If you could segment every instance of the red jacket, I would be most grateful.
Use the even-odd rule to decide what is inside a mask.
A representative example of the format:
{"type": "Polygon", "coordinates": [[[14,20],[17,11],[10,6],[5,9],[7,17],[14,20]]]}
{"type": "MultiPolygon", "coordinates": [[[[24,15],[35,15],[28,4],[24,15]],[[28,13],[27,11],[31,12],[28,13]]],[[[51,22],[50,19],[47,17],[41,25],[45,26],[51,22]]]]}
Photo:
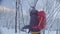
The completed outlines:
{"type": "Polygon", "coordinates": [[[46,24],[46,15],[44,11],[40,11],[39,13],[38,11],[38,21],[39,21],[38,25],[33,27],[34,28],[39,30],[40,31],[45,28],[46,24]]]}

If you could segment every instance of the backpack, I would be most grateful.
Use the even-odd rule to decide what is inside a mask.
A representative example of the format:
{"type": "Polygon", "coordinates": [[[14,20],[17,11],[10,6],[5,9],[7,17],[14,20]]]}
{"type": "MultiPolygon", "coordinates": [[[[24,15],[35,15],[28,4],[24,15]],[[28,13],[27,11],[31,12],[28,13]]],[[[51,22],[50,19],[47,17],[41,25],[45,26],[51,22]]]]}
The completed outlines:
{"type": "Polygon", "coordinates": [[[37,30],[36,29],[39,31],[42,31],[40,30],[45,29],[46,23],[46,15],[44,11],[41,11],[37,13],[38,15],[37,19],[38,17],[38,25],[33,27],[33,29],[37,30]]]}

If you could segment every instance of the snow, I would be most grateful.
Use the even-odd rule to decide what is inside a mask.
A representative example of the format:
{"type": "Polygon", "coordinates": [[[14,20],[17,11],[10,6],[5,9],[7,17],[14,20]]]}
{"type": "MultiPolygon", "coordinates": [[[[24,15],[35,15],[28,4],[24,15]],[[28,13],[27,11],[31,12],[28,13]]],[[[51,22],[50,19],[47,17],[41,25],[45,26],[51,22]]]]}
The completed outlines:
{"type": "MultiPolygon", "coordinates": [[[[27,32],[20,31],[20,32],[15,33],[15,30],[13,29],[9,29],[5,27],[0,27],[0,34],[28,34],[27,32]]],[[[51,31],[45,30],[45,34],[56,34],[56,31],[51,31]]],[[[43,34],[43,32],[40,33],[43,34]]],[[[30,32],[29,34],[32,34],[30,32]]]]}
{"type": "Polygon", "coordinates": [[[15,32],[15,30],[13,29],[9,29],[5,27],[1,27],[0,29],[0,33],[2,34],[29,34],[26,32],[21,31],[16,33],[15,32]]]}

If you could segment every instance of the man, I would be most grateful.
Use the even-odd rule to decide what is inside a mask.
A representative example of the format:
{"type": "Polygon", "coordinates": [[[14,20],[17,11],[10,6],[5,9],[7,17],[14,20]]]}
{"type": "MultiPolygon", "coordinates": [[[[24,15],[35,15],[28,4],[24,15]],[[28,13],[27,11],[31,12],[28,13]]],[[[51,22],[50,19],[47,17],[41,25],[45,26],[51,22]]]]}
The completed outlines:
{"type": "Polygon", "coordinates": [[[44,11],[42,11],[38,12],[36,9],[32,9],[30,13],[30,25],[28,25],[24,27],[25,29],[28,28],[30,33],[30,30],[32,34],[40,34],[40,31],[43,29],[45,29],[46,23],[46,15],[44,11]]]}
{"type": "MultiPolygon", "coordinates": [[[[30,12],[30,24],[23,27],[23,29],[29,29],[29,33],[31,30],[31,32],[36,30],[33,29],[34,26],[38,25],[38,13],[37,15],[38,11],[33,7],[31,11],[30,12]]],[[[36,31],[38,31],[37,29],[36,31]]]]}

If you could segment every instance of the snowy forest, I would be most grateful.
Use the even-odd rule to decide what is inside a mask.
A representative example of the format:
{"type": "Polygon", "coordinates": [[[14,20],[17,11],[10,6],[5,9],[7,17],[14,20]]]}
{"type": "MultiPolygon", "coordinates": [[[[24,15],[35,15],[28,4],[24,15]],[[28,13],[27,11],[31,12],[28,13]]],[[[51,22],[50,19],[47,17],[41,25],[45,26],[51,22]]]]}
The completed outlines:
{"type": "Polygon", "coordinates": [[[40,34],[60,34],[60,0],[0,0],[0,34],[31,34],[31,32],[28,33],[28,29],[24,30],[26,31],[21,31],[21,30],[25,25],[29,25],[30,21],[30,12],[32,9],[32,7],[36,7],[34,8],[39,11],[44,10],[46,14],[46,28],[40,32],[42,33],[40,34]]]}

